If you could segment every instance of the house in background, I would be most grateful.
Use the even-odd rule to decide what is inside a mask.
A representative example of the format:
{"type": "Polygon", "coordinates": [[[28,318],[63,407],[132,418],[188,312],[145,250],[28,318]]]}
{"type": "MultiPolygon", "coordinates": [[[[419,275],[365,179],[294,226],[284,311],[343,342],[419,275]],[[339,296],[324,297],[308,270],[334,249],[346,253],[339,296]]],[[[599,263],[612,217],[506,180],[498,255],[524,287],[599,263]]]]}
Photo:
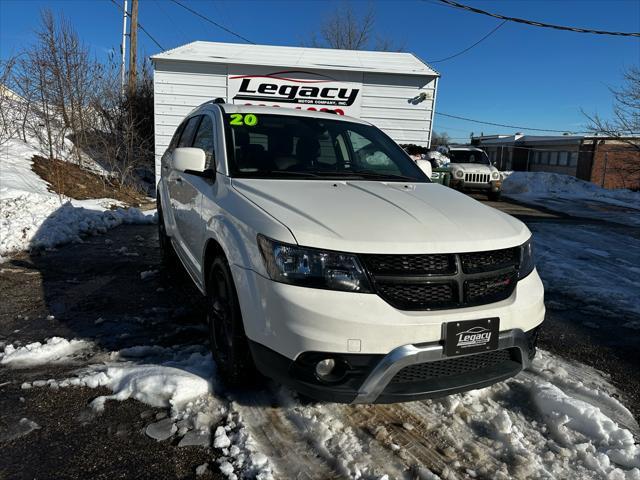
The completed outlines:
{"type": "Polygon", "coordinates": [[[626,138],[595,136],[573,136],[569,135],[551,136],[541,136],[517,134],[511,135],[497,135],[473,137],[471,143],[485,150],[492,162],[501,170],[532,171],[540,171],[570,175],[592,182],[609,189],[619,188],[640,189],[640,137],[626,138]]]}

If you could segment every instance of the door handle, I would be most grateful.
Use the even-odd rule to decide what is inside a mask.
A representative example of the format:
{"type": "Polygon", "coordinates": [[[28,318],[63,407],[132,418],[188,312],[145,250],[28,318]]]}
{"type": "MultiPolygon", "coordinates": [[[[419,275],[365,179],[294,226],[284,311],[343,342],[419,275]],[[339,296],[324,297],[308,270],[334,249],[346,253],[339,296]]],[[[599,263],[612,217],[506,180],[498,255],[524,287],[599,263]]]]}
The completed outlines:
{"type": "Polygon", "coordinates": [[[182,183],[182,178],[178,177],[176,179],[177,184],[178,183],[182,183]]]}

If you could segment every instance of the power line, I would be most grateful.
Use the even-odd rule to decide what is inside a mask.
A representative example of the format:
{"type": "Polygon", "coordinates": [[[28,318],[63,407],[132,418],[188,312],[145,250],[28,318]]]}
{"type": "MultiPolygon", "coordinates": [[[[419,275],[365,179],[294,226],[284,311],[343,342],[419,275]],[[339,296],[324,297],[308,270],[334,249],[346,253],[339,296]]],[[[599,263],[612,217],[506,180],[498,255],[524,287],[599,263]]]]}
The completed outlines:
{"type": "Polygon", "coordinates": [[[455,2],[451,0],[437,0],[440,2],[449,6],[492,17],[508,21],[539,27],[557,29],[555,30],[570,31],[580,33],[585,33],[602,35],[606,35],[630,37],[640,37],[640,32],[627,32],[607,31],[558,25],[540,22],[514,17],[505,16],[455,2]]]}
{"type": "Polygon", "coordinates": [[[439,112],[435,112],[436,115],[447,117],[470,122],[475,123],[516,129],[536,131],[546,132],[563,133],[591,133],[589,132],[579,132],[568,130],[544,129],[531,127],[510,125],[477,120],[460,116],[439,112]]]}
{"type": "Polygon", "coordinates": [[[180,27],[181,26],[176,25],[176,24],[166,11],[162,5],[162,2],[159,0],[154,0],[155,4],[156,3],[163,14],[167,19],[172,26],[178,30],[182,39],[183,43],[188,43],[189,39],[189,38],[180,27]]]}
{"type": "Polygon", "coordinates": [[[174,3],[189,11],[195,15],[210,23],[232,35],[241,39],[250,44],[254,44],[256,43],[239,34],[220,24],[198,12],[185,5],[177,0],[170,0],[174,3]]]}
{"type": "MultiPolygon", "coordinates": [[[[145,33],[149,39],[158,46],[161,50],[165,50],[155,38],[138,22],[137,21],[137,25],[143,33],[145,33]]],[[[114,0],[110,0],[112,3],[118,7],[118,9],[122,10],[123,9],[123,5],[118,3],[114,0]]],[[[131,16],[129,12],[125,12],[127,16],[127,17],[131,18],[131,16]]]]}
{"type": "Polygon", "coordinates": [[[465,53],[475,47],[494,33],[505,24],[508,20],[504,20],[479,40],[470,46],[459,52],[453,55],[437,60],[433,61],[433,60],[427,62],[429,63],[438,63],[446,61],[452,59],[465,53]]]}

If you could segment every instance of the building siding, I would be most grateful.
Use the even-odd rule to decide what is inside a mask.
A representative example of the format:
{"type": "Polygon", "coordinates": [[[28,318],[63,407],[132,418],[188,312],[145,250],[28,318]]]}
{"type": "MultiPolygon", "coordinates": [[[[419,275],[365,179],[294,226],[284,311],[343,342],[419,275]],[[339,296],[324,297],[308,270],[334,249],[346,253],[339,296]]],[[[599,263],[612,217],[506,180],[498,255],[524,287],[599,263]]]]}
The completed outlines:
{"type": "MultiPolygon", "coordinates": [[[[330,72],[332,76],[344,80],[362,83],[362,93],[361,118],[375,125],[400,144],[414,144],[429,147],[437,81],[435,76],[425,75],[408,75],[345,71],[343,72],[330,72]],[[416,105],[410,101],[422,93],[427,97],[416,105]]],[[[160,59],[154,59],[154,108],[156,177],[159,178],[160,160],[180,122],[195,108],[203,103],[219,97],[228,99],[227,75],[249,70],[253,67],[221,63],[210,63],[160,59]]],[[[308,68],[304,70],[327,74],[327,71],[308,68]]],[[[280,68],[274,65],[273,70],[280,68]]]]}

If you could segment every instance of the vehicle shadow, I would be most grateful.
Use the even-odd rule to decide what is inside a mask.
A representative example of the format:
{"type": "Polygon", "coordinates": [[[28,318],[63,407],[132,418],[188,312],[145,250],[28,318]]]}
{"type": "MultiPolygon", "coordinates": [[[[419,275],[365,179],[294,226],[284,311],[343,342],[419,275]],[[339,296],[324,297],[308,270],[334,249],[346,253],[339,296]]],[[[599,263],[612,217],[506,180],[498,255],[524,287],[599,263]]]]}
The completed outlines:
{"type": "MultiPolygon", "coordinates": [[[[32,239],[33,248],[29,254],[19,255],[5,263],[4,267],[17,267],[39,277],[39,288],[29,292],[30,302],[42,304],[42,313],[31,317],[32,332],[22,339],[22,344],[57,336],[87,340],[94,344],[94,350],[101,353],[120,352],[119,358],[137,364],[170,364],[174,368],[181,368],[192,374],[203,376],[203,365],[192,365],[173,360],[188,358],[192,351],[207,355],[209,348],[204,299],[184,270],[168,270],[161,261],[158,243],[157,225],[153,224],[134,224],[122,225],[97,235],[84,236],[75,242],[48,249],[37,247],[49,243],[51,235],[57,235],[61,227],[56,217],[58,210],[43,223],[32,239]]],[[[266,382],[257,380],[249,391],[228,391],[214,373],[205,379],[211,382],[214,391],[218,396],[243,398],[264,390],[266,382]]],[[[68,204],[63,209],[75,208],[68,204]]],[[[215,372],[214,366],[207,370],[215,372]]],[[[104,355],[98,359],[104,361],[104,355]]]]}
{"type": "MultiPolygon", "coordinates": [[[[181,376],[175,369],[205,377],[204,371],[215,372],[214,366],[206,368],[188,361],[190,353],[208,351],[201,296],[186,276],[169,274],[161,265],[155,224],[130,224],[116,227],[98,235],[84,236],[77,241],[51,249],[34,248],[31,252],[17,254],[0,265],[2,271],[0,340],[23,345],[56,337],[83,339],[93,344],[89,351],[78,352],[71,362],[39,364],[25,368],[0,367],[3,413],[0,417],[0,431],[9,426],[20,426],[21,417],[38,422],[37,430],[4,442],[0,438],[5,454],[0,462],[0,476],[9,471],[8,478],[47,478],[53,475],[68,478],[92,478],[136,476],[162,478],[193,478],[195,467],[210,460],[211,452],[202,443],[190,448],[178,447],[183,435],[174,435],[163,442],[157,442],[144,433],[168,413],[168,405],[141,403],[133,400],[108,402],[102,414],[91,408],[97,397],[113,393],[107,388],[52,388],[45,382],[79,378],[106,362],[126,361],[123,365],[159,367],[170,365],[175,376],[181,376]],[[29,382],[29,390],[22,389],[23,382],[29,382]]],[[[32,245],[40,245],[63,227],[56,211],[44,222],[33,238],[32,245]]],[[[206,379],[217,390],[216,378],[212,372],[206,379]]],[[[170,388],[171,375],[165,375],[170,388]]]]}

